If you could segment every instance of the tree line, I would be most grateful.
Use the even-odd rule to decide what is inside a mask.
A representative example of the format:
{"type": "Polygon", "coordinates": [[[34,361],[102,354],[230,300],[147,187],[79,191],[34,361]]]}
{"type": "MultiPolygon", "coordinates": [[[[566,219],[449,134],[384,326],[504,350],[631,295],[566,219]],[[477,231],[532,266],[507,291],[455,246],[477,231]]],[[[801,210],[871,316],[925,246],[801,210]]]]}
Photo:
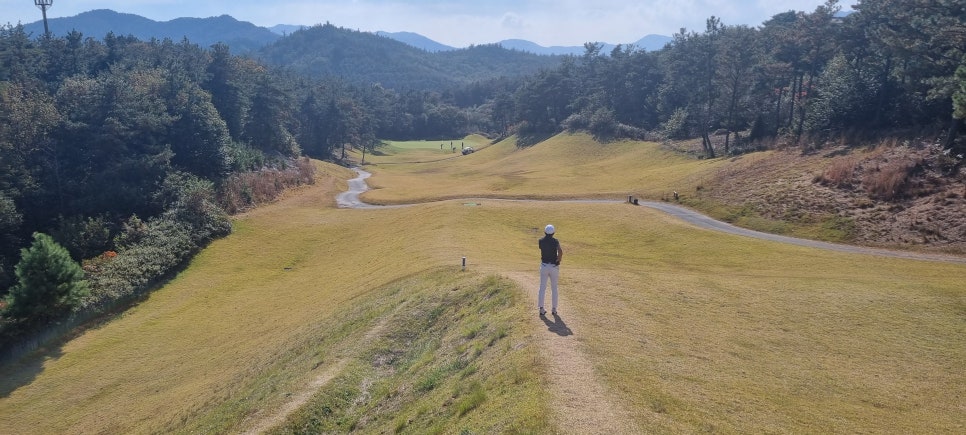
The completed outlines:
{"type": "Polygon", "coordinates": [[[556,57],[536,73],[522,76],[508,73],[509,69],[533,67],[531,60],[511,61],[498,47],[484,46],[449,54],[447,58],[423,58],[411,47],[400,54],[422,68],[399,66],[407,63],[393,58],[392,46],[381,46],[378,37],[325,24],[292,35],[314,49],[300,52],[293,39],[284,39],[263,51],[260,59],[307,75],[323,74],[307,64],[341,76],[366,77],[353,99],[372,118],[377,138],[424,139],[476,132],[501,138],[516,133],[524,145],[565,130],[587,130],[602,140],[627,137],[659,139],[700,138],[708,157],[763,148],[779,139],[813,145],[840,136],[862,143],[886,134],[938,136],[940,144],[958,156],[966,151],[961,135],[966,104],[966,12],[964,3],[952,0],[858,0],[853,13],[841,17],[838,1],[830,0],[808,12],[790,11],[773,16],[759,26],[729,25],[712,16],[701,31],[681,30],[664,49],[651,52],[624,45],[603,53],[603,44],[587,43],[582,56],[556,57]],[[438,80],[439,71],[450,71],[455,75],[479,77],[470,83],[438,80]],[[363,73],[356,62],[337,62],[347,57],[369,59],[363,73]],[[428,89],[410,76],[435,77],[428,89]],[[378,66],[376,58],[392,67],[378,66]]]}
{"type": "MultiPolygon", "coordinates": [[[[536,73],[524,76],[505,73],[513,61],[468,83],[432,81],[432,87],[348,81],[337,75],[310,75],[287,64],[286,56],[239,57],[221,43],[204,49],[187,41],[148,40],[110,34],[99,40],[74,32],[62,37],[31,37],[19,26],[0,27],[0,295],[0,331],[6,339],[85,309],[97,309],[144,290],[175,269],[207,242],[230,232],[228,213],[256,201],[264,185],[280,186],[312,182],[312,165],[299,157],[344,158],[349,148],[371,151],[387,139],[451,139],[478,132],[496,139],[516,134],[521,145],[567,130],[588,131],[601,140],[624,138],[700,138],[707,158],[767,147],[779,138],[812,144],[842,136],[865,141],[884,134],[934,135],[954,156],[966,153],[962,132],[966,103],[966,4],[951,0],[860,0],[850,15],[839,19],[837,1],[831,0],[809,12],[782,12],[756,27],[728,25],[711,16],[702,32],[681,30],[664,49],[650,52],[623,45],[603,54],[601,44],[587,43],[584,55],[555,58],[536,73]],[[37,275],[47,264],[82,264],[83,272],[37,275]],[[78,285],[42,284],[53,274],[78,285]]],[[[483,46],[445,58],[454,72],[484,69],[479,57],[503,57],[497,47],[483,46]]],[[[328,25],[293,34],[311,48],[310,37],[360,36],[355,32],[328,25]]],[[[326,63],[362,55],[325,47],[326,63]]],[[[366,44],[398,42],[372,37],[366,44]]]]}
{"type": "Polygon", "coordinates": [[[784,137],[815,142],[843,135],[860,139],[903,131],[938,135],[944,147],[961,154],[966,150],[960,137],[966,105],[966,3],[948,0],[861,0],[854,6],[855,12],[840,18],[837,1],[832,0],[807,13],[791,11],[776,15],[759,26],[727,25],[712,16],[702,32],[681,30],[663,50],[648,53],[620,45],[609,54],[600,52],[600,44],[586,44],[585,55],[565,61],[559,68],[530,77],[514,95],[520,132],[526,135],[552,134],[567,129],[590,130],[600,138],[650,135],[665,138],[701,137],[707,157],[758,147],[769,138],[784,137]],[[713,147],[711,137],[716,131],[725,135],[723,146],[713,147]]]}

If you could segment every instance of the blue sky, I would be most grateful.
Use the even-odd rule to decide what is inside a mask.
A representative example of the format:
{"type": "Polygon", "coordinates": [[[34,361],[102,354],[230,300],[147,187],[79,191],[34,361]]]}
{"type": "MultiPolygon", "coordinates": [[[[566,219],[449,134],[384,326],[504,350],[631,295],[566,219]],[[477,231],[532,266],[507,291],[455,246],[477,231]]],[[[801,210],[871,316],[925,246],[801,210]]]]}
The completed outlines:
{"type": "MultiPolygon", "coordinates": [[[[813,11],[824,0],[489,0],[427,1],[385,0],[290,0],[206,0],[53,0],[53,5],[48,11],[48,18],[71,16],[93,9],[107,9],[140,15],[160,22],[180,17],[207,17],[225,14],[266,27],[278,24],[312,25],[328,22],[338,26],[363,31],[416,32],[442,43],[457,47],[495,42],[506,39],[526,39],[545,46],[560,45],[581,45],[586,42],[630,43],[648,34],[672,35],[682,28],[702,30],[706,19],[712,15],[720,17],[724,24],[758,25],[775,14],[790,10],[813,11]]],[[[34,22],[41,19],[41,11],[28,0],[0,0],[0,23],[34,22]]],[[[846,10],[854,1],[846,1],[839,3],[846,10]]]]}

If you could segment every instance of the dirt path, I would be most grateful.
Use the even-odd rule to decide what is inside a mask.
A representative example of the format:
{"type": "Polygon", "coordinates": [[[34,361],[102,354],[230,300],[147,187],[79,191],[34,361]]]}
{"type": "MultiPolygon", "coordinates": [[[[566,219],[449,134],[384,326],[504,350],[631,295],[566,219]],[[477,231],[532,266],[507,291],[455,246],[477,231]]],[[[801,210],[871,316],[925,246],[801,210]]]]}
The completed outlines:
{"type": "MultiPolygon", "coordinates": [[[[532,311],[534,329],[540,331],[534,335],[541,358],[548,367],[549,387],[551,398],[551,421],[560,433],[575,434],[618,434],[643,433],[635,423],[630,412],[620,404],[614,401],[615,394],[602,383],[591,362],[580,348],[579,338],[582,330],[582,322],[572,314],[561,312],[559,316],[548,313],[546,317],[538,317],[535,306],[532,311]]],[[[539,280],[536,273],[515,272],[506,275],[526,290],[528,303],[537,299],[539,280]]],[[[567,306],[565,294],[560,294],[561,306],[567,306]]]]}
{"type": "MultiPolygon", "coordinates": [[[[343,357],[326,366],[315,378],[294,394],[279,408],[270,415],[261,415],[257,414],[250,420],[257,420],[246,422],[242,427],[250,427],[244,434],[249,435],[255,435],[263,433],[283,423],[288,416],[305,404],[323,387],[343,371],[351,358],[343,357]]],[[[385,331],[391,316],[384,316],[383,320],[368,331],[360,342],[365,343],[370,342],[385,331]]],[[[401,309],[406,303],[396,306],[395,311],[401,309]]]]}

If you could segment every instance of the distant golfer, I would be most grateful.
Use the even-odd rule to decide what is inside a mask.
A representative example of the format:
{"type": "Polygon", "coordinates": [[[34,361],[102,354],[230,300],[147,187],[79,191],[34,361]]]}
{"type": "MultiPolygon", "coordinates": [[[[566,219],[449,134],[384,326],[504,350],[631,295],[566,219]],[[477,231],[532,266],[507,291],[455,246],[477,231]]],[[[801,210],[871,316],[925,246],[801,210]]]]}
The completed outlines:
{"type": "Polygon", "coordinates": [[[558,297],[558,289],[559,267],[563,255],[563,251],[558,240],[554,238],[555,228],[552,224],[545,227],[545,236],[539,240],[538,244],[541,252],[540,285],[538,299],[539,316],[545,316],[546,312],[544,308],[545,292],[548,278],[551,284],[552,298],[552,314],[557,315],[558,297]]]}

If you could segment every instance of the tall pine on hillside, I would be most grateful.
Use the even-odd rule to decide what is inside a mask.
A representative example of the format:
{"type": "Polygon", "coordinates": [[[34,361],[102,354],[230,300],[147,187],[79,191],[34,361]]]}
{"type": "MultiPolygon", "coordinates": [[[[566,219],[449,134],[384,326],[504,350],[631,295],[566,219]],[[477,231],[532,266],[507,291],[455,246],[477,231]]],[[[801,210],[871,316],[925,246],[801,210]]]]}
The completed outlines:
{"type": "Polygon", "coordinates": [[[45,323],[65,315],[71,311],[89,291],[88,284],[84,279],[84,273],[80,266],[71,258],[67,250],[55,242],[52,237],[42,233],[34,233],[33,244],[28,248],[22,250],[21,259],[15,268],[15,274],[18,282],[11,290],[6,299],[8,306],[4,313],[6,317],[28,323],[45,323]]]}

